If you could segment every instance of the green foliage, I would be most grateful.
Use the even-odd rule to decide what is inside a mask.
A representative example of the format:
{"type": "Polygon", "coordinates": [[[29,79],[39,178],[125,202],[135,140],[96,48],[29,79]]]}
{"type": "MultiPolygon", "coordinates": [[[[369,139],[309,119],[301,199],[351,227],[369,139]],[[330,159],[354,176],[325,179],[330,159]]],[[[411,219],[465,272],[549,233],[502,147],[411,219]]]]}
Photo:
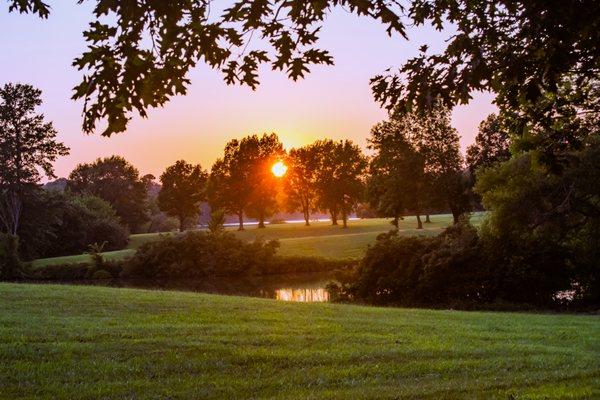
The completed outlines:
{"type": "Polygon", "coordinates": [[[225,212],[221,209],[212,210],[210,219],[208,225],[209,232],[213,234],[218,234],[224,231],[225,217],[225,212]]]}
{"type": "Polygon", "coordinates": [[[139,175],[139,171],[123,158],[119,156],[113,156],[106,158],[98,159],[93,163],[78,165],[71,173],[69,177],[68,190],[76,194],[90,194],[102,198],[112,206],[123,223],[127,225],[132,232],[138,232],[142,224],[148,220],[147,209],[147,194],[146,185],[139,175]]]}
{"type": "Polygon", "coordinates": [[[364,194],[364,179],[368,163],[360,148],[350,140],[338,141],[338,142],[329,139],[317,141],[312,145],[319,156],[319,163],[317,171],[316,182],[317,203],[319,208],[330,213],[333,225],[337,225],[337,219],[340,215],[346,229],[348,217],[362,199],[364,194]]]}
{"type": "Polygon", "coordinates": [[[552,167],[546,164],[542,152],[532,151],[513,158],[508,162],[482,171],[478,175],[476,190],[481,194],[484,205],[494,211],[483,226],[485,234],[498,258],[506,260],[510,271],[516,265],[515,274],[523,274],[523,268],[531,277],[531,286],[523,285],[520,289],[532,293],[545,282],[550,286],[538,295],[548,297],[548,292],[570,289],[572,284],[577,297],[597,302],[600,271],[598,267],[598,227],[600,223],[600,194],[597,183],[600,178],[600,145],[598,140],[590,140],[583,150],[566,153],[568,160],[560,173],[553,172],[552,167]]]}
{"type": "MultiPolygon", "coordinates": [[[[459,137],[457,131],[451,126],[450,111],[439,102],[432,110],[425,114],[412,113],[408,114],[392,113],[388,120],[375,125],[372,129],[369,144],[375,154],[370,163],[370,174],[367,192],[370,202],[382,215],[392,217],[396,220],[410,211],[421,215],[441,206],[451,210],[456,223],[461,214],[469,210],[468,182],[462,170],[463,161],[459,149],[459,137]]],[[[420,218],[417,227],[422,228],[420,218]]]]}
{"type": "Polygon", "coordinates": [[[475,229],[466,223],[462,223],[449,228],[439,237],[408,237],[400,236],[393,232],[379,236],[375,245],[369,248],[356,273],[336,296],[378,304],[425,305],[447,305],[483,302],[490,299],[485,274],[481,274],[481,269],[485,268],[480,257],[481,246],[475,229]]]}
{"type": "Polygon", "coordinates": [[[510,136],[507,128],[503,126],[502,118],[494,114],[490,114],[485,120],[480,123],[478,133],[475,138],[475,142],[467,148],[466,162],[471,174],[475,174],[476,170],[483,167],[489,167],[496,163],[506,161],[510,158],[510,136]]]}
{"type": "Polygon", "coordinates": [[[158,197],[158,204],[161,210],[165,211],[169,215],[178,218],[180,231],[184,230],[186,221],[198,215],[199,211],[200,202],[205,199],[205,188],[208,178],[208,174],[198,165],[194,166],[180,159],[174,165],[167,167],[165,172],[161,175],[160,180],[162,185],[158,197]]]}
{"type": "Polygon", "coordinates": [[[19,253],[19,238],[16,236],[8,234],[0,233],[0,280],[8,280],[20,277],[23,266],[20,260],[19,253]]]}
{"type": "Polygon", "coordinates": [[[211,276],[243,275],[260,273],[261,270],[271,263],[278,245],[276,241],[265,242],[257,241],[250,243],[240,240],[230,233],[224,233],[216,235],[198,231],[189,231],[182,234],[163,237],[159,241],[143,245],[127,263],[124,272],[125,277],[169,279],[183,278],[187,279],[211,276]]]}
{"type": "Polygon", "coordinates": [[[119,222],[114,211],[106,201],[90,195],[75,196],[65,193],[37,189],[28,193],[24,200],[24,213],[22,222],[18,233],[21,239],[20,251],[23,258],[28,260],[40,257],[62,256],[72,254],[79,254],[87,250],[90,244],[106,242],[106,250],[122,249],[127,244],[129,233],[119,222]]]}
{"type": "Polygon", "coordinates": [[[100,270],[91,264],[87,263],[54,264],[37,267],[31,267],[25,270],[24,275],[27,279],[44,281],[65,282],[69,282],[93,280],[98,280],[115,279],[119,278],[123,268],[123,263],[112,261],[105,261],[100,270]]]}

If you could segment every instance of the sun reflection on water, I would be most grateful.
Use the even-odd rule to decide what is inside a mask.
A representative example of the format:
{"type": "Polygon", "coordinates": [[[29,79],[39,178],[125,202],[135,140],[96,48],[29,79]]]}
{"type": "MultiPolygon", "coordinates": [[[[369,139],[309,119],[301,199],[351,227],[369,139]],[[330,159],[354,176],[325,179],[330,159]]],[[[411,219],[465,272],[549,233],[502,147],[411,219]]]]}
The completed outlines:
{"type": "Polygon", "coordinates": [[[286,288],[275,290],[275,297],[277,300],[297,302],[325,302],[329,301],[329,294],[327,290],[323,288],[317,288],[313,289],[307,288],[298,289],[286,288]]]}

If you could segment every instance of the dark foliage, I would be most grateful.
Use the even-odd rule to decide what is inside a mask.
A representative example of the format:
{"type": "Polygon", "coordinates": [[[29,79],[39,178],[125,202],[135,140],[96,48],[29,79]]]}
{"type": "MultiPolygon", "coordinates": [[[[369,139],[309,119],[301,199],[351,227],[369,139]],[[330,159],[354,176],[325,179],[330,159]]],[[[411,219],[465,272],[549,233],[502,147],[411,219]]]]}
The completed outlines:
{"type": "MultiPolygon", "coordinates": [[[[200,62],[222,71],[227,83],[240,83],[255,87],[258,83],[258,71],[262,64],[269,64],[272,69],[284,71],[291,79],[303,78],[313,64],[333,64],[333,59],[328,51],[318,47],[319,33],[334,8],[341,7],[354,14],[380,21],[390,36],[407,38],[407,26],[431,25],[440,30],[451,27],[447,46],[440,53],[432,54],[423,45],[419,55],[409,60],[397,71],[373,78],[372,84],[376,99],[391,107],[398,106],[403,109],[427,108],[439,95],[447,105],[467,102],[475,90],[491,90],[498,94],[496,100],[502,109],[516,109],[547,95],[554,96],[561,78],[574,72],[586,80],[598,73],[600,48],[599,23],[600,3],[596,0],[476,0],[433,1],[413,0],[402,2],[391,0],[340,0],[306,1],[302,0],[236,1],[219,16],[209,0],[185,0],[174,2],[144,0],[132,2],[108,0],[95,0],[94,18],[84,35],[89,47],[73,64],[87,73],[75,89],[74,98],[84,99],[85,109],[84,131],[92,132],[100,120],[107,116],[108,125],[103,135],[125,131],[132,110],[145,117],[148,108],[164,105],[173,95],[186,93],[189,83],[188,72],[200,62]]],[[[50,10],[41,0],[9,0],[10,11],[29,12],[47,18],[50,10]]]]}
{"type": "Polygon", "coordinates": [[[124,277],[131,278],[158,278],[162,279],[195,278],[214,276],[258,274],[268,265],[272,263],[278,243],[276,241],[248,243],[237,238],[230,233],[211,234],[199,231],[190,231],[182,234],[162,237],[160,241],[144,244],[128,262],[124,272],[124,277]]]}
{"type": "Polygon", "coordinates": [[[101,198],[109,203],[123,223],[129,227],[130,231],[134,233],[138,232],[143,224],[148,221],[147,208],[147,190],[146,183],[141,178],[137,169],[122,157],[118,156],[113,156],[99,159],[92,163],[79,164],[69,175],[68,190],[76,194],[90,194],[101,198]]]}
{"type": "MultiPolygon", "coordinates": [[[[564,305],[566,301],[557,294],[572,289],[572,282],[575,277],[564,247],[543,238],[532,238],[518,242],[501,241],[485,232],[480,232],[462,220],[437,237],[409,237],[399,236],[393,232],[379,236],[375,245],[371,247],[354,273],[341,279],[342,285],[331,285],[332,294],[337,300],[409,306],[432,306],[478,308],[496,305],[518,304],[536,307],[555,307],[564,305]]],[[[584,279],[585,287],[592,285],[589,279],[584,279]]]]}
{"type": "Polygon", "coordinates": [[[19,231],[20,243],[20,252],[24,260],[30,260],[36,258],[80,254],[88,250],[89,245],[96,243],[105,243],[105,250],[115,250],[122,249],[127,244],[129,233],[120,223],[110,206],[104,200],[91,196],[73,196],[55,191],[49,191],[38,189],[28,194],[24,201],[24,211],[23,218],[19,231]]]}
{"type": "Polygon", "coordinates": [[[122,263],[111,261],[104,261],[101,268],[96,265],[87,263],[56,265],[51,265],[33,268],[28,268],[23,275],[27,279],[36,280],[59,281],[73,281],[111,279],[118,279],[122,271],[122,263]]]}
{"type": "Polygon", "coordinates": [[[19,238],[16,236],[8,234],[0,233],[0,280],[8,280],[20,277],[23,265],[20,260],[18,248],[19,246],[19,238]]]}

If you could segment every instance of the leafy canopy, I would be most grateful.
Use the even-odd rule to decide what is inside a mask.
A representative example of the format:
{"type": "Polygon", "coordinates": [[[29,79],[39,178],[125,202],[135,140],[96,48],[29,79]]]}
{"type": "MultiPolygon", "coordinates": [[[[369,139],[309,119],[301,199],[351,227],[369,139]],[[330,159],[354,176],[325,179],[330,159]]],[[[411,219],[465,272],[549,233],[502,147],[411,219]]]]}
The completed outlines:
{"type": "MultiPolygon", "coordinates": [[[[89,48],[73,63],[86,74],[72,97],[85,100],[84,131],[93,132],[99,121],[107,119],[108,125],[102,134],[107,136],[124,131],[133,110],[145,117],[148,108],[164,105],[174,94],[185,94],[189,83],[186,74],[201,61],[223,72],[226,83],[244,84],[254,88],[258,85],[258,69],[264,63],[284,72],[292,79],[302,78],[314,64],[334,64],[329,51],[318,47],[319,32],[335,7],[380,21],[390,36],[407,38],[406,27],[430,24],[440,31],[448,27],[455,33],[448,38],[446,47],[440,54],[430,54],[426,45],[421,46],[421,53],[396,70],[390,70],[372,79],[374,97],[387,107],[405,110],[430,108],[438,97],[448,106],[468,101],[475,90],[491,90],[497,94],[496,101],[502,109],[516,109],[536,103],[539,98],[556,93],[561,80],[571,74],[584,81],[597,75],[600,69],[600,21],[600,3],[596,0],[449,0],[445,1],[423,0],[238,0],[220,14],[212,0],[140,1],[95,0],[95,19],[84,34],[89,48]]],[[[41,0],[8,0],[11,10],[48,17],[50,8],[41,0]]]]}

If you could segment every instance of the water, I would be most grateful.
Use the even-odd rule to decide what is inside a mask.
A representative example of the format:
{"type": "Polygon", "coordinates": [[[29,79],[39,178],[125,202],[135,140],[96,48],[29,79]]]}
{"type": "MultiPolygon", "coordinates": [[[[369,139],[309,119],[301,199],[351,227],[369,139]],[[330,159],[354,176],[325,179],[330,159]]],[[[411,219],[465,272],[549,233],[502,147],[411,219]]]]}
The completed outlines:
{"type": "Polygon", "coordinates": [[[63,282],[69,284],[84,284],[117,287],[151,289],[156,290],[165,290],[186,291],[215,294],[243,296],[267,298],[293,302],[329,302],[329,294],[326,288],[327,283],[334,281],[334,273],[307,273],[305,274],[292,274],[236,278],[226,277],[179,281],[135,280],[89,281],[63,282]]]}

